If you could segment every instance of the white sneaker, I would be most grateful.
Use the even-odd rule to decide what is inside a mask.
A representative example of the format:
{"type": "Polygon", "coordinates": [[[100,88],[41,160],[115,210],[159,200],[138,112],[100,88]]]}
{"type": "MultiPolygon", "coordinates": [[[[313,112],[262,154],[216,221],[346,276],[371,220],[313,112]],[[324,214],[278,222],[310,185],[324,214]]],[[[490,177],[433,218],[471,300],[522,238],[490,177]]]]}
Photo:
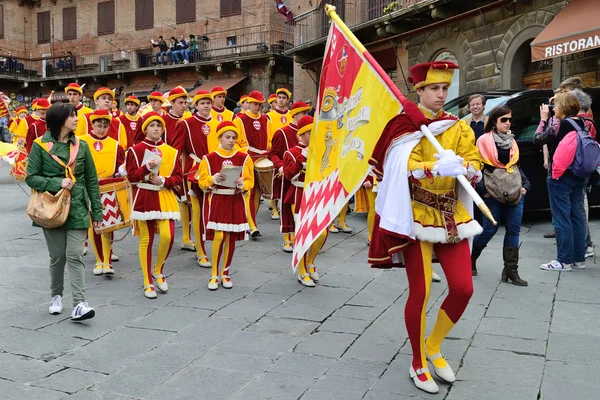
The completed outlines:
{"type": "Polygon", "coordinates": [[[552,260],[552,261],[546,264],[543,264],[539,267],[542,269],[552,271],[571,271],[572,269],[572,264],[568,264],[562,263],[556,260],[552,260]]]}
{"type": "Polygon", "coordinates": [[[585,262],[575,262],[572,266],[572,268],[577,269],[585,269],[586,267],[585,262]]]}
{"type": "Polygon", "coordinates": [[[71,321],[81,321],[95,317],[95,310],[89,306],[87,302],[81,302],[76,305],[73,309],[71,316],[71,321]]]}
{"type": "Polygon", "coordinates": [[[441,282],[442,278],[437,274],[433,271],[432,272],[432,282],[441,282]]]}
{"type": "Polygon", "coordinates": [[[111,256],[111,261],[116,262],[120,261],[120,257],[117,255],[113,253],[111,256]]]}
{"type": "Polygon", "coordinates": [[[585,258],[593,257],[595,255],[595,251],[593,246],[588,246],[586,247],[585,258]]]}
{"type": "Polygon", "coordinates": [[[53,315],[57,315],[62,313],[63,307],[62,303],[62,299],[60,295],[57,295],[52,298],[52,302],[50,307],[49,308],[49,313],[53,315]]]}
{"type": "Polygon", "coordinates": [[[187,64],[190,62],[188,60],[184,60],[183,63],[183,64],[187,64]]]}
{"type": "Polygon", "coordinates": [[[417,377],[430,371],[426,368],[422,368],[415,371],[412,364],[409,369],[409,375],[412,380],[417,388],[431,394],[436,394],[439,392],[439,388],[433,379],[429,379],[423,382],[417,377]]]}

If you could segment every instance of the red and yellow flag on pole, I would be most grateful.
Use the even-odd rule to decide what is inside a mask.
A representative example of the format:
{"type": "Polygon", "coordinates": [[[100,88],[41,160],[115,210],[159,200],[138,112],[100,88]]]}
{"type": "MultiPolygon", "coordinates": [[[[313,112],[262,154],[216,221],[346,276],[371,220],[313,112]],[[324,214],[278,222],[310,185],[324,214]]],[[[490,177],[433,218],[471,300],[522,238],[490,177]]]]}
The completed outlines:
{"type": "Polygon", "coordinates": [[[335,12],[335,7],[326,4],[325,9],[331,19],[331,25],[325,49],[314,123],[308,153],[304,194],[296,227],[293,266],[295,271],[299,261],[322,232],[327,229],[343,207],[360,187],[370,171],[368,161],[386,123],[402,109],[401,102],[406,101],[393,82],[335,12]]]}

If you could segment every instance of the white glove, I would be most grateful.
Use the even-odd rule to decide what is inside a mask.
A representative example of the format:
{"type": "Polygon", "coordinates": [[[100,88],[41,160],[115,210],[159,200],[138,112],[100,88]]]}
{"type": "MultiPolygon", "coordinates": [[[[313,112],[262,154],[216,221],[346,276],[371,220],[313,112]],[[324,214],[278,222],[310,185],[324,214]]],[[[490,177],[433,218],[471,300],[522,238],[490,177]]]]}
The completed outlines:
{"type": "Polygon", "coordinates": [[[127,176],[127,172],[126,169],[125,164],[119,165],[118,172],[121,177],[123,177],[127,176]]]}
{"type": "Polygon", "coordinates": [[[301,153],[306,159],[308,156],[308,147],[305,148],[304,147],[301,153]]]}
{"type": "Polygon", "coordinates": [[[471,164],[467,169],[467,180],[472,181],[475,177],[475,183],[479,183],[482,179],[482,174],[480,170],[475,170],[475,169],[471,164]]]}
{"type": "Polygon", "coordinates": [[[411,177],[411,176],[415,179],[420,180],[424,179],[428,176],[424,173],[426,172],[422,169],[415,169],[417,170],[410,171],[408,172],[408,176],[411,177]]]}
{"type": "Polygon", "coordinates": [[[468,170],[462,165],[463,158],[458,156],[451,150],[445,150],[440,154],[434,154],[434,156],[438,161],[433,165],[432,173],[437,176],[452,177],[456,177],[462,175],[466,175],[468,170]]]}
{"type": "Polygon", "coordinates": [[[278,171],[279,175],[283,175],[283,167],[280,167],[278,171]]]}
{"type": "Polygon", "coordinates": [[[303,169],[306,169],[306,162],[302,162],[303,169]]]}

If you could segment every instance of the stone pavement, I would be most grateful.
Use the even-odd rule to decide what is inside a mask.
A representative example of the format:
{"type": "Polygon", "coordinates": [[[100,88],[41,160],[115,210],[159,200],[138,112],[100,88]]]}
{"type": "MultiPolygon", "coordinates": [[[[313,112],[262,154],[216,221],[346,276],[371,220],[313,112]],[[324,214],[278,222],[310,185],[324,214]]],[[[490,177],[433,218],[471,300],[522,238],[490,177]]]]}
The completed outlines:
{"type": "MultiPolygon", "coordinates": [[[[597,372],[593,372],[600,364],[596,351],[600,337],[600,267],[589,260],[588,269],[560,274],[539,270],[539,264],[554,257],[554,242],[541,237],[549,229],[549,222],[526,222],[522,234],[521,273],[531,286],[522,288],[500,282],[502,234],[497,235],[481,258],[480,275],[475,280],[475,293],[464,316],[442,347],[459,379],[452,387],[440,383],[441,393],[432,397],[415,389],[407,374],[411,354],[403,319],[403,307],[408,294],[405,272],[373,270],[366,265],[366,216],[352,214],[348,223],[357,230],[355,234],[332,234],[317,261],[322,280],[317,288],[303,288],[291,273],[289,256],[281,251],[276,222],[271,222],[264,202],[259,220],[263,236],[259,241],[246,242],[237,247],[232,268],[233,289],[209,292],[206,286],[210,271],[195,266],[193,254],[175,248],[165,268],[171,290],[154,301],[143,297],[136,239],[130,236],[114,246],[122,261],[115,263],[116,276],[112,279],[92,276],[93,255],[86,255],[87,300],[97,310],[96,318],[80,324],[69,321],[70,299],[67,289],[63,315],[48,315],[49,287],[47,248],[40,230],[33,228],[25,214],[27,195],[12,182],[5,165],[0,170],[1,235],[0,260],[2,267],[0,306],[0,398],[6,399],[245,399],[343,399],[396,400],[419,399],[584,399],[597,398],[600,388],[597,372]]],[[[445,282],[432,285],[428,323],[430,329],[446,292],[445,282]]],[[[592,222],[593,235],[600,238],[600,224],[592,222]]],[[[443,276],[440,265],[433,267],[443,276]]]]}

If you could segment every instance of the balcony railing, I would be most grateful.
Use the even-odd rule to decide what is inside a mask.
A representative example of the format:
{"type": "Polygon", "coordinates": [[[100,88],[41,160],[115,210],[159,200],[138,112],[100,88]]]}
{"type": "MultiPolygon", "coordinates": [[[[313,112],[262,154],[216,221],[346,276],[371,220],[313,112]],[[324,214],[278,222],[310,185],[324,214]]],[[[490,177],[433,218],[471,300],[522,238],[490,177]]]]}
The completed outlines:
{"type": "MultiPolygon", "coordinates": [[[[157,48],[144,47],[134,49],[116,50],[109,52],[85,54],[75,54],[71,57],[60,56],[33,58],[25,58],[0,54],[0,76],[7,76],[30,80],[58,77],[90,75],[99,73],[120,72],[135,70],[143,68],[162,68],[174,63],[175,57],[168,56],[156,58],[157,48]]],[[[257,28],[245,28],[204,34],[197,38],[197,51],[189,52],[189,64],[208,63],[219,63],[257,55],[282,54],[293,47],[293,36],[291,31],[285,32],[261,30],[257,28]]]]}
{"type": "MultiPolygon", "coordinates": [[[[351,2],[343,0],[329,0],[328,3],[336,6],[336,12],[348,27],[352,28],[400,10],[409,8],[419,3],[432,0],[355,0],[351,2]]],[[[295,37],[294,47],[300,46],[324,38],[329,32],[330,21],[322,6],[302,14],[298,15],[293,21],[294,39],[295,37]]]]}

